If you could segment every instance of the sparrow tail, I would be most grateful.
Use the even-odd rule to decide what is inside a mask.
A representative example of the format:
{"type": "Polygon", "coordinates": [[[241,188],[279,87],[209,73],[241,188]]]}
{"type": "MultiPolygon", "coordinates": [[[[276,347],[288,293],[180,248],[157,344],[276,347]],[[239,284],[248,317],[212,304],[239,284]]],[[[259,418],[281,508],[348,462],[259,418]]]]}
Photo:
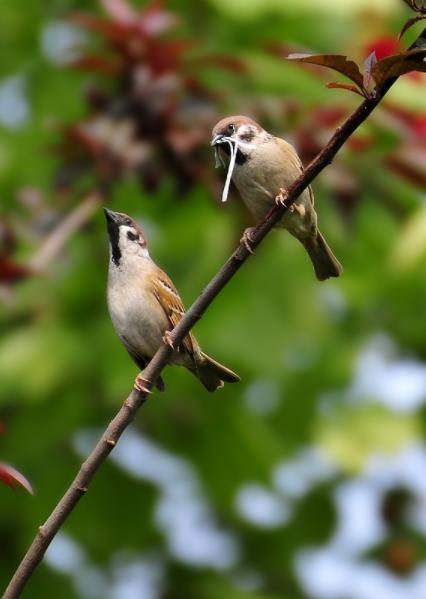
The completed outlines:
{"type": "Polygon", "coordinates": [[[343,271],[343,267],[334,255],[324,238],[318,229],[316,237],[312,237],[301,240],[308,253],[313,265],[317,279],[321,281],[331,277],[337,277],[341,275],[343,271]]]}
{"type": "Polygon", "coordinates": [[[223,387],[225,382],[230,383],[234,383],[240,381],[240,377],[235,373],[218,362],[206,354],[202,352],[201,357],[192,371],[199,379],[208,391],[212,392],[223,387]]]}

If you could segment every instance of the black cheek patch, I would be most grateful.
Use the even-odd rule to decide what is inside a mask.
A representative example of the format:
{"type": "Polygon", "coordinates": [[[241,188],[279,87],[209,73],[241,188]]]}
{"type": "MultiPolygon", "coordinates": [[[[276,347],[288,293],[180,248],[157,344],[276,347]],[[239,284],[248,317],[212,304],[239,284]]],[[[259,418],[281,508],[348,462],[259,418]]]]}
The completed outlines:
{"type": "MultiPolygon", "coordinates": [[[[247,156],[244,155],[239,148],[238,148],[236,156],[236,163],[239,165],[243,165],[247,160],[247,156]]],[[[222,144],[221,146],[221,150],[225,152],[229,157],[230,155],[230,148],[228,144],[222,144]]]]}
{"type": "Polygon", "coordinates": [[[133,233],[130,231],[128,231],[127,234],[128,239],[132,241],[135,241],[139,240],[139,235],[137,233],[133,233]]]}
{"type": "Polygon", "coordinates": [[[112,261],[118,266],[121,258],[121,252],[119,246],[119,227],[114,223],[108,223],[108,231],[110,240],[112,261]]]}
{"type": "Polygon", "coordinates": [[[243,165],[247,160],[247,156],[242,153],[240,149],[237,150],[236,159],[236,163],[239,165],[243,165]]]}

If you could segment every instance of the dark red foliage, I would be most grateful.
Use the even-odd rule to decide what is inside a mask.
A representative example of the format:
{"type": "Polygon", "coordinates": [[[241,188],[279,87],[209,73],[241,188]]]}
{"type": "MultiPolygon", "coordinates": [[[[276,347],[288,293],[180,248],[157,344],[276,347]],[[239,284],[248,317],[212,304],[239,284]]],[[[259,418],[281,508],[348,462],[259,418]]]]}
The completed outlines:
{"type": "Polygon", "coordinates": [[[89,112],[88,117],[64,129],[61,150],[65,161],[57,180],[62,185],[71,186],[76,178],[89,171],[93,171],[101,187],[110,184],[129,171],[137,173],[143,186],[151,190],[167,177],[176,182],[179,191],[184,191],[201,179],[206,180],[207,172],[204,166],[204,152],[208,151],[210,128],[218,116],[215,109],[217,95],[202,82],[200,69],[209,66],[241,74],[244,70],[243,64],[234,57],[215,55],[200,55],[196,41],[177,36],[179,21],[175,14],[165,8],[163,2],[153,0],[139,10],[125,0],[100,0],[106,16],[100,17],[87,13],[80,13],[71,17],[72,21],[95,34],[103,42],[99,55],[91,51],[73,63],[74,68],[92,72],[102,77],[91,87],[87,97],[89,112]],[[112,86],[105,80],[112,79],[112,86]]]}
{"type": "Polygon", "coordinates": [[[8,464],[0,463],[0,481],[13,489],[18,488],[16,487],[21,486],[27,490],[31,494],[33,494],[33,490],[31,485],[27,479],[18,471],[14,468],[8,464]]]}
{"type": "Polygon", "coordinates": [[[8,284],[15,283],[27,278],[33,274],[32,270],[24,265],[17,263],[6,257],[0,256],[0,283],[4,283],[8,284]]]}
{"type": "Polygon", "coordinates": [[[11,226],[5,218],[0,218],[0,283],[4,283],[8,284],[15,283],[24,279],[33,274],[29,268],[16,262],[12,257],[16,248],[16,240],[14,232],[11,226]]]}
{"type": "MultiPolygon", "coordinates": [[[[12,488],[16,488],[17,486],[21,486],[25,488],[29,493],[33,494],[33,490],[28,480],[19,472],[11,466],[0,462],[0,481],[6,485],[12,488]]],[[[0,421],[0,433],[4,433],[6,429],[4,423],[0,421]]]]}

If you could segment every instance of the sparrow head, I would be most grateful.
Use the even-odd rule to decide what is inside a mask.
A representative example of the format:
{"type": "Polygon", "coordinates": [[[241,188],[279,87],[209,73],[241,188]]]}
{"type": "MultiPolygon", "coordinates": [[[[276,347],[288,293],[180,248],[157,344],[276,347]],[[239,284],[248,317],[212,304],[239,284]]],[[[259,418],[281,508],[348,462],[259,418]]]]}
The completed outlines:
{"type": "Polygon", "coordinates": [[[239,152],[244,156],[249,155],[254,148],[260,143],[267,140],[270,136],[259,124],[248,116],[235,116],[227,117],[218,122],[213,129],[211,145],[217,148],[218,144],[228,154],[230,154],[231,144],[238,147],[239,152]]]}
{"type": "Polygon", "coordinates": [[[137,222],[124,213],[114,212],[106,208],[104,208],[110,245],[110,251],[111,259],[115,266],[119,266],[123,257],[134,256],[139,256],[145,258],[149,258],[146,239],[142,229],[137,222]]]}

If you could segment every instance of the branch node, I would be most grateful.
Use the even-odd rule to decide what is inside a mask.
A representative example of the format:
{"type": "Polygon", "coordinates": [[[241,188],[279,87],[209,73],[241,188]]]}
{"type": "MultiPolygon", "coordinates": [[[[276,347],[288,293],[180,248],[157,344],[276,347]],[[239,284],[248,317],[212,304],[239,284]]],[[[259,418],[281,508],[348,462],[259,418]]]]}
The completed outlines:
{"type": "MultiPolygon", "coordinates": [[[[152,393],[151,388],[152,384],[151,381],[141,375],[143,374],[141,372],[136,378],[134,384],[134,389],[145,395],[148,395],[152,393]]],[[[129,404],[126,407],[133,409],[133,406],[129,404]]],[[[124,403],[124,405],[126,405],[127,399],[124,403]]]]}
{"type": "Polygon", "coordinates": [[[81,494],[85,494],[88,490],[88,488],[83,486],[78,486],[77,489],[81,494]]]}
{"type": "Polygon", "coordinates": [[[116,441],[113,439],[106,439],[106,442],[109,446],[114,447],[116,446],[116,441]]]}
{"type": "Polygon", "coordinates": [[[240,244],[244,245],[244,246],[250,254],[254,254],[254,251],[251,244],[253,243],[252,234],[254,230],[254,228],[250,227],[244,231],[243,235],[240,240],[240,244]]]}

